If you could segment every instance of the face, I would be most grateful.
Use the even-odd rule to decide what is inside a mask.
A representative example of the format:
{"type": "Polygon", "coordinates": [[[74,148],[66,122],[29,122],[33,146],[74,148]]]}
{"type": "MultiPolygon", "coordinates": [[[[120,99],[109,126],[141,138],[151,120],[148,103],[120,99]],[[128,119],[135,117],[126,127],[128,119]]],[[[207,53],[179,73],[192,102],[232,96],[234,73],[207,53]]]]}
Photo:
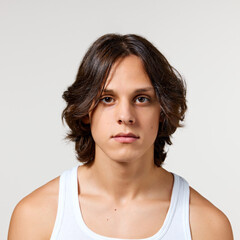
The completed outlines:
{"type": "Polygon", "coordinates": [[[160,117],[160,105],[156,97],[154,89],[149,78],[144,69],[143,64],[140,58],[134,55],[131,55],[117,61],[114,65],[111,70],[99,102],[97,106],[90,115],[90,122],[92,135],[95,142],[95,158],[101,158],[105,157],[117,162],[130,162],[139,159],[146,159],[146,157],[153,157],[154,145],[158,130],[160,117]]]}

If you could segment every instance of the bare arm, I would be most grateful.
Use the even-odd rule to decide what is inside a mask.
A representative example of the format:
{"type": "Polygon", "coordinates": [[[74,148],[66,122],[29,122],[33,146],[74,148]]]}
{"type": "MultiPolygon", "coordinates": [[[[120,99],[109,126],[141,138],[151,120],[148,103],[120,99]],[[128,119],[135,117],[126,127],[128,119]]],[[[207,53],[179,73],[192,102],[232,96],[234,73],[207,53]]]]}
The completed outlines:
{"type": "Polygon", "coordinates": [[[41,220],[39,216],[41,214],[33,205],[29,204],[29,202],[25,200],[22,200],[14,209],[10,223],[8,236],[8,240],[31,240],[29,239],[43,240],[47,239],[42,230],[42,225],[41,220]]]}
{"type": "Polygon", "coordinates": [[[190,208],[190,221],[192,236],[192,240],[233,240],[233,234],[230,222],[225,214],[216,207],[206,199],[193,189],[191,187],[190,208]]]}
{"type": "Polygon", "coordinates": [[[13,212],[10,223],[9,228],[8,236],[8,240],[49,240],[54,226],[56,215],[57,210],[58,192],[58,179],[55,179],[50,182],[36,190],[24,198],[18,203],[13,212]]]}

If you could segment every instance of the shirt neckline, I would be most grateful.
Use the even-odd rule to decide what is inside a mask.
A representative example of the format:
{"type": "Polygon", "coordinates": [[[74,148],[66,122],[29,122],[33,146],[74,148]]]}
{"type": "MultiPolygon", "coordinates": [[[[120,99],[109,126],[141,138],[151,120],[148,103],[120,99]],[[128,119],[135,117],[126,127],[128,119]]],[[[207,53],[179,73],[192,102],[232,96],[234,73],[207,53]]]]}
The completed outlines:
{"type": "Polygon", "coordinates": [[[71,176],[72,196],[75,217],[78,224],[81,230],[85,232],[87,235],[93,239],[98,240],[156,240],[156,239],[160,240],[165,235],[169,228],[173,218],[177,203],[179,192],[179,178],[176,174],[171,172],[174,178],[174,179],[171,196],[170,205],[165,218],[163,224],[157,233],[156,233],[152,236],[145,238],[138,239],[116,238],[109,237],[98,234],[91,230],[86,224],[83,219],[81,208],[78,198],[78,174],[77,176],[79,166],[77,166],[73,168],[71,176]]]}

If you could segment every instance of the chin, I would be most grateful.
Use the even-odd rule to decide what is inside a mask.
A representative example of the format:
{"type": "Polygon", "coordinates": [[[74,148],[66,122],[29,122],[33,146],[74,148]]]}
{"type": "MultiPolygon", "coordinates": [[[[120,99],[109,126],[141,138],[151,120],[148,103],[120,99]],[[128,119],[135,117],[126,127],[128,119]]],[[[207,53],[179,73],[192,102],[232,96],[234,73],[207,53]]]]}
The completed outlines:
{"type": "Polygon", "coordinates": [[[112,159],[112,161],[113,161],[120,164],[128,164],[134,161],[132,160],[134,159],[112,159]]]}
{"type": "Polygon", "coordinates": [[[132,154],[121,153],[115,152],[115,154],[109,154],[108,157],[112,160],[116,162],[123,163],[129,163],[134,162],[134,160],[139,158],[142,157],[138,154],[139,155],[134,154],[130,153],[132,154]],[[116,155],[117,153],[117,157],[116,155]]]}

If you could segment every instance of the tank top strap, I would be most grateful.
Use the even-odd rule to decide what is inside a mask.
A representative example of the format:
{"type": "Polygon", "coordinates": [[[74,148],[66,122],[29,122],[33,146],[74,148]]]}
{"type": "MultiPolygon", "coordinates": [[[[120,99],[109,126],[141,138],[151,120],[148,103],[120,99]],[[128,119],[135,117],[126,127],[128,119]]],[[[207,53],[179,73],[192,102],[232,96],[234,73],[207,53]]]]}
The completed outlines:
{"type": "Polygon", "coordinates": [[[182,189],[183,189],[180,196],[181,196],[183,204],[183,212],[184,226],[186,237],[186,239],[191,239],[190,222],[189,216],[190,210],[189,212],[190,198],[190,188],[188,183],[184,178],[180,177],[182,184],[182,189]]]}
{"type": "Polygon", "coordinates": [[[173,173],[175,178],[178,179],[179,188],[178,195],[176,210],[174,214],[174,216],[172,220],[170,232],[174,232],[173,229],[178,230],[181,235],[184,236],[184,239],[189,240],[191,240],[191,234],[189,216],[189,208],[190,192],[189,185],[187,181],[182,177],[174,173],[173,173]]]}
{"type": "Polygon", "coordinates": [[[66,178],[67,172],[65,171],[60,175],[59,180],[59,186],[58,201],[58,205],[56,218],[54,226],[50,240],[54,240],[57,239],[57,236],[59,232],[61,225],[61,221],[63,217],[64,207],[65,203],[66,189],[66,178]]]}
{"type": "Polygon", "coordinates": [[[59,182],[59,183],[58,206],[56,218],[54,226],[50,240],[62,239],[60,235],[61,235],[62,231],[62,227],[66,225],[66,220],[74,219],[74,213],[72,207],[72,198],[74,191],[76,191],[77,185],[76,187],[77,181],[77,171],[78,165],[70,169],[66,170],[60,175],[59,182]]]}

